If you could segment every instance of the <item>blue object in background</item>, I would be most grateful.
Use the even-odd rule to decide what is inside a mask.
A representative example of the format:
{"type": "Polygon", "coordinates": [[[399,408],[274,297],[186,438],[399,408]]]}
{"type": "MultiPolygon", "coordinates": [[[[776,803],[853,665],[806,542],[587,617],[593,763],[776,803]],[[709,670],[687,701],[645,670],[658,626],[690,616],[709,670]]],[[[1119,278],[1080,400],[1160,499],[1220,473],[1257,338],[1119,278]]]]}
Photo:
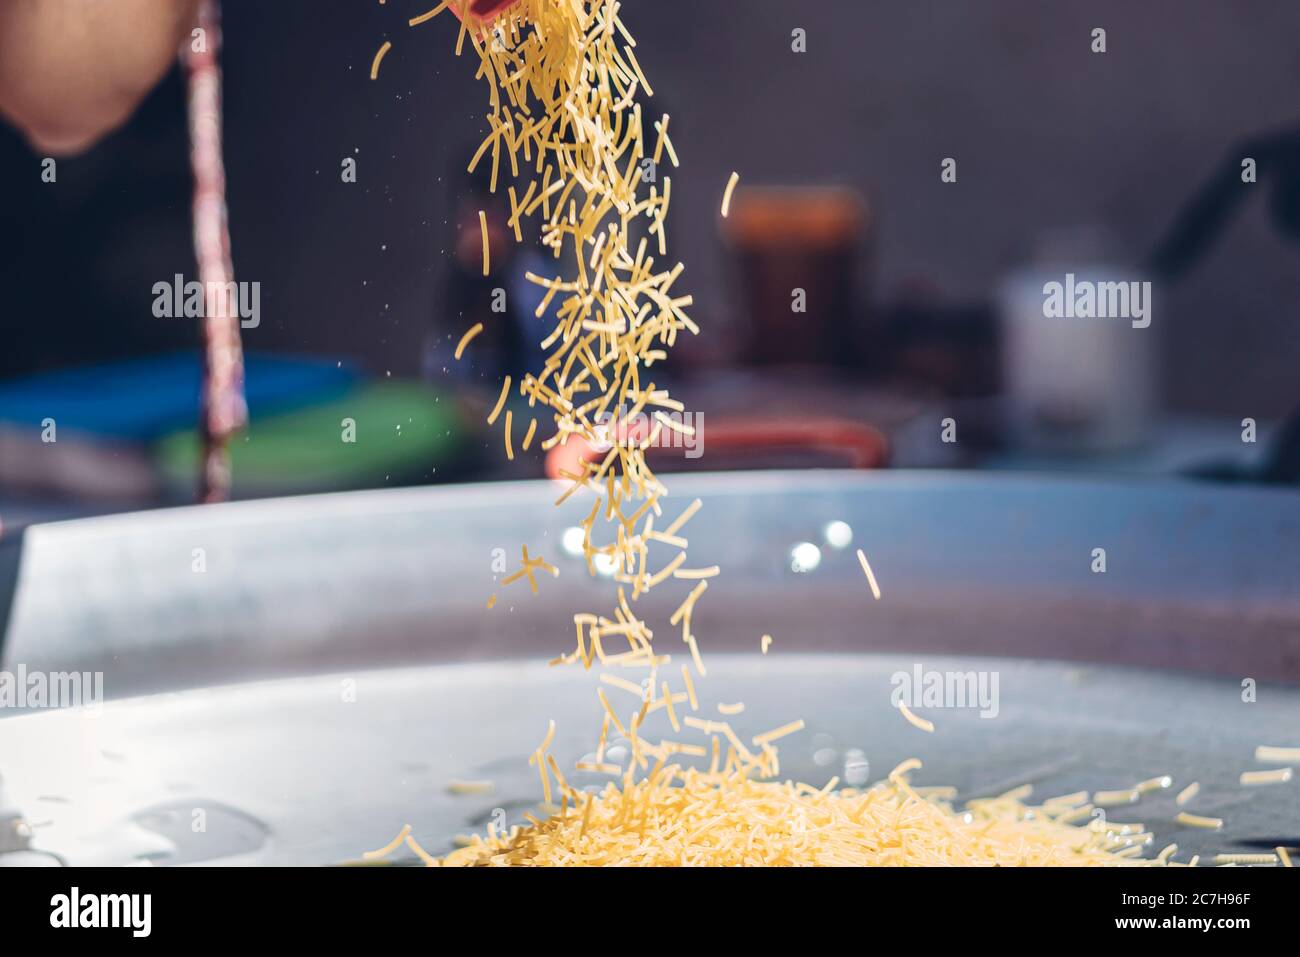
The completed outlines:
{"type": "MultiPolygon", "coordinates": [[[[0,424],[39,429],[43,419],[53,418],[60,430],[130,442],[149,442],[178,429],[192,427],[198,422],[201,384],[201,356],[196,352],[108,364],[64,369],[0,383],[0,424]]],[[[327,360],[254,353],[245,356],[245,385],[250,417],[274,414],[333,399],[345,393],[359,378],[352,369],[327,360]]]]}

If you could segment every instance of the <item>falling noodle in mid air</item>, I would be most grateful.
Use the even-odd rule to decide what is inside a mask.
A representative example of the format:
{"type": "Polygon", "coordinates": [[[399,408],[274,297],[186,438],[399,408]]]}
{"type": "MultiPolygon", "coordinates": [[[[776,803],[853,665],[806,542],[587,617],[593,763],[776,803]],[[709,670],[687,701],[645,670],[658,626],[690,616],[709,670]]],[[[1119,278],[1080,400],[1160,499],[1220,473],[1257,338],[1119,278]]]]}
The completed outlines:
{"type": "Polygon", "coordinates": [[[392,46],[391,42],[385,41],[377,51],[373,59],[370,72],[370,80],[377,80],[381,62],[392,46]]]}

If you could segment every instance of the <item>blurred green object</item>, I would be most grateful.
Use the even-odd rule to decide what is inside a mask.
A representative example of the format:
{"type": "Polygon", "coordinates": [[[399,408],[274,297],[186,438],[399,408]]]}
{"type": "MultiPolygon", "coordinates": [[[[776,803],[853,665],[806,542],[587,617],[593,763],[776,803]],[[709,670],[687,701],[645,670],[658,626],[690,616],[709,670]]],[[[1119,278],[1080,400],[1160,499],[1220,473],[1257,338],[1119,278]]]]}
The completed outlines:
{"type": "MultiPolygon", "coordinates": [[[[422,383],[385,381],[360,385],[331,402],[255,419],[230,445],[235,498],[429,482],[456,473],[466,453],[467,430],[454,398],[446,398],[422,383]]],[[[196,482],[199,445],[196,431],[188,429],[165,437],[156,445],[156,462],[167,482],[186,494],[196,482]]]]}

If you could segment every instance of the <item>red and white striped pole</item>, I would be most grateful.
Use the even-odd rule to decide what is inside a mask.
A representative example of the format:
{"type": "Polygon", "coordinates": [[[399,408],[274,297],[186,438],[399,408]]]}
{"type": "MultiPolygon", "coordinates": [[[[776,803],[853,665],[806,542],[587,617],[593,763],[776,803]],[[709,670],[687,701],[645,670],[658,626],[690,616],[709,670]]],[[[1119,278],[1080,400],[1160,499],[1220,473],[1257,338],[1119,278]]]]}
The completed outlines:
{"type": "MultiPolygon", "coordinates": [[[[203,0],[199,7],[198,26],[202,33],[192,37],[185,58],[188,74],[188,114],[194,189],[192,208],[194,245],[199,277],[205,291],[223,288],[233,280],[225,191],[225,177],[222,148],[220,48],[220,13],[218,0],[203,0]]],[[[230,487],[229,438],[247,423],[242,350],[236,296],[207,295],[203,321],[204,369],[199,427],[202,447],[198,498],[202,503],[228,499],[230,487]]]]}

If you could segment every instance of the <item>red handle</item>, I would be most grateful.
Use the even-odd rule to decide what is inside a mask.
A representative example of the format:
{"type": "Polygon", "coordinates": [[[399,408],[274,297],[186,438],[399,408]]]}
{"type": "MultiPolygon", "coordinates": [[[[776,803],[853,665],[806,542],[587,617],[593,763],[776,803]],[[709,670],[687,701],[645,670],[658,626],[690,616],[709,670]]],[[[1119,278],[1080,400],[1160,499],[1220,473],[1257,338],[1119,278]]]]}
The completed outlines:
{"type": "MultiPolygon", "coordinates": [[[[845,456],[849,468],[859,469],[883,468],[888,456],[888,443],[882,433],[868,425],[850,420],[830,418],[786,419],[722,419],[717,424],[701,425],[700,441],[710,449],[732,452],[765,452],[777,450],[802,450],[835,453],[845,456]]],[[[567,444],[555,446],[547,452],[545,467],[547,478],[563,479],[561,472],[576,475],[582,473],[581,462],[598,463],[608,453],[575,436],[570,438],[567,444]]],[[[620,429],[622,441],[633,442],[643,440],[647,429],[643,421],[620,429]]],[[[669,446],[670,437],[664,429],[657,444],[646,451],[650,453],[669,446]]]]}
{"type": "MultiPolygon", "coordinates": [[[[515,4],[519,0],[470,0],[468,11],[472,19],[490,20],[505,9],[515,4]]],[[[462,4],[457,0],[452,0],[448,7],[459,19],[461,15],[460,9],[462,4]]]]}

